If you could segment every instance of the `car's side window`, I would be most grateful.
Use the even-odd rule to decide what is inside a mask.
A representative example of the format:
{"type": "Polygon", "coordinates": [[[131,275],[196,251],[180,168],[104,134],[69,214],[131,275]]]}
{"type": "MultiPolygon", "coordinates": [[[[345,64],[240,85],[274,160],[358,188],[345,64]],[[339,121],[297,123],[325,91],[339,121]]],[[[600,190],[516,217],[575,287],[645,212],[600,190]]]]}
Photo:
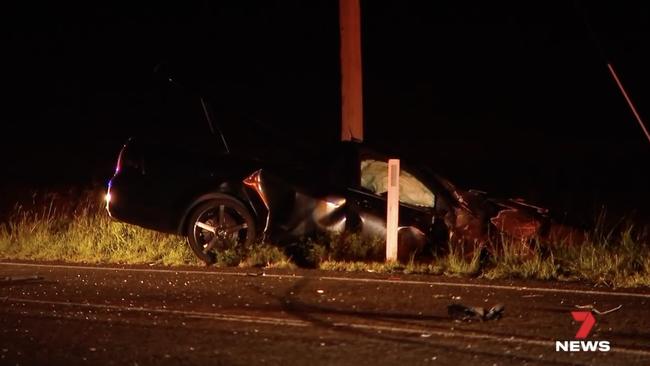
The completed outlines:
{"type": "MultiPolygon", "coordinates": [[[[399,182],[400,188],[399,200],[404,203],[424,207],[434,207],[435,203],[435,195],[419,180],[407,171],[401,169],[399,182]]],[[[387,192],[387,188],[388,166],[387,162],[369,159],[361,161],[361,186],[375,194],[380,195],[387,192]]]]}

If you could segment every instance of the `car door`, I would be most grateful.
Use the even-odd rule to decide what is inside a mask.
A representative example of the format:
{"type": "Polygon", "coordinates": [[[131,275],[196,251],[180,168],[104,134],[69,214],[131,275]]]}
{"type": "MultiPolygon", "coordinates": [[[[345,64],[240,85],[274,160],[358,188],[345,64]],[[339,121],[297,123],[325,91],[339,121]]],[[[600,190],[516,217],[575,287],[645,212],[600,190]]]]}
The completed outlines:
{"type": "MultiPolygon", "coordinates": [[[[386,158],[375,156],[361,158],[358,166],[360,179],[359,184],[347,188],[348,214],[348,229],[368,237],[386,237],[387,169],[386,158]]],[[[405,169],[400,172],[400,206],[398,223],[400,242],[418,240],[418,246],[422,246],[427,240],[428,233],[432,225],[434,216],[435,196],[431,190],[415,176],[405,169]]]]}

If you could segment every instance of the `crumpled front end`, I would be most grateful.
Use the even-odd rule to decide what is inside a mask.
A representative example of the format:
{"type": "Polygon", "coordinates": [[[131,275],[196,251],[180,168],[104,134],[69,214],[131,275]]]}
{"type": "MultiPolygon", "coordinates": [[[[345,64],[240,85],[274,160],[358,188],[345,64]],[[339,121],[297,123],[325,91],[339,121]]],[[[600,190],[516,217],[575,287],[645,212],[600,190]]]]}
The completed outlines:
{"type": "Polygon", "coordinates": [[[495,243],[503,244],[508,243],[519,243],[523,251],[532,250],[532,244],[536,242],[546,246],[554,246],[560,244],[580,244],[584,238],[584,232],[577,228],[559,223],[554,220],[548,209],[529,204],[519,199],[496,199],[490,198],[483,192],[475,191],[461,192],[460,204],[445,216],[445,222],[449,230],[450,244],[461,248],[470,256],[476,250],[486,248],[490,250],[495,249],[495,243]]]}

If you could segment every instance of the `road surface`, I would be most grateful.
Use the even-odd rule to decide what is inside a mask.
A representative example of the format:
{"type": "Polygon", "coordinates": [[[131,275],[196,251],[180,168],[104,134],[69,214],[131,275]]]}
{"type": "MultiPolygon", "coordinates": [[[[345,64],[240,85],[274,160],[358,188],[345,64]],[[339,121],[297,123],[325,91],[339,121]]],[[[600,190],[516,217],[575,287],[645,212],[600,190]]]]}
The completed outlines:
{"type": "Polygon", "coordinates": [[[494,281],[429,276],[364,273],[341,273],[311,270],[271,270],[136,266],[107,267],[25,262],[0,262],[0,365],[247,365],[256,364],[363,365],[650,365],[650,290],[614,290],[567,283],[516,281],[494,281]],[[602,311],[623,305],[618,311],[596,317],[596,323],[587,340],[608,340],[612,348],[610,352],[555,352],[555,340],[573,340],[580,325],[572,319],[570,312],[578,305],[589,304],[602,311]],[[449,317],[446,306],[455,303],[488,308],[498,303],[506,305],[501,320],[461,322],[449,317]]]}

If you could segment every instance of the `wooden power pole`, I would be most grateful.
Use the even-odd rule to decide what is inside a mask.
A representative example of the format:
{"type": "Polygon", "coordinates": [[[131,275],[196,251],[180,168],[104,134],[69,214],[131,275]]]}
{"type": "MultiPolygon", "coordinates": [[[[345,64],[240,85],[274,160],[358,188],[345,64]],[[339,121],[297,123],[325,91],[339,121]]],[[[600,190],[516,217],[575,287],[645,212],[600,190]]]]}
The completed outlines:
{"type": "MultiPolygon", "coordinates": [[[[341,137],[342,141],[363,141],[363,113],[362,80],[361,37],[361,17],[360,0],[339,0],[340,51],[341,69],[341,100],[342,104],[341,137]]],[[[390,159],[388,163],[387,227],[386,236],[386,261],[396,261],[398,257],[399,198],[399,159],[390,159]]]]}
{"type": "Polygon", "coordinates": [[[342,104],[341,137],[343,141],[355,140],[359,141],[363,141],[363,114],[362,81],[361,40],[361,29],[360,25],[361,21],[360,0],[339,0],[340,49],[341,71],[341,100],[342,104]]]}

